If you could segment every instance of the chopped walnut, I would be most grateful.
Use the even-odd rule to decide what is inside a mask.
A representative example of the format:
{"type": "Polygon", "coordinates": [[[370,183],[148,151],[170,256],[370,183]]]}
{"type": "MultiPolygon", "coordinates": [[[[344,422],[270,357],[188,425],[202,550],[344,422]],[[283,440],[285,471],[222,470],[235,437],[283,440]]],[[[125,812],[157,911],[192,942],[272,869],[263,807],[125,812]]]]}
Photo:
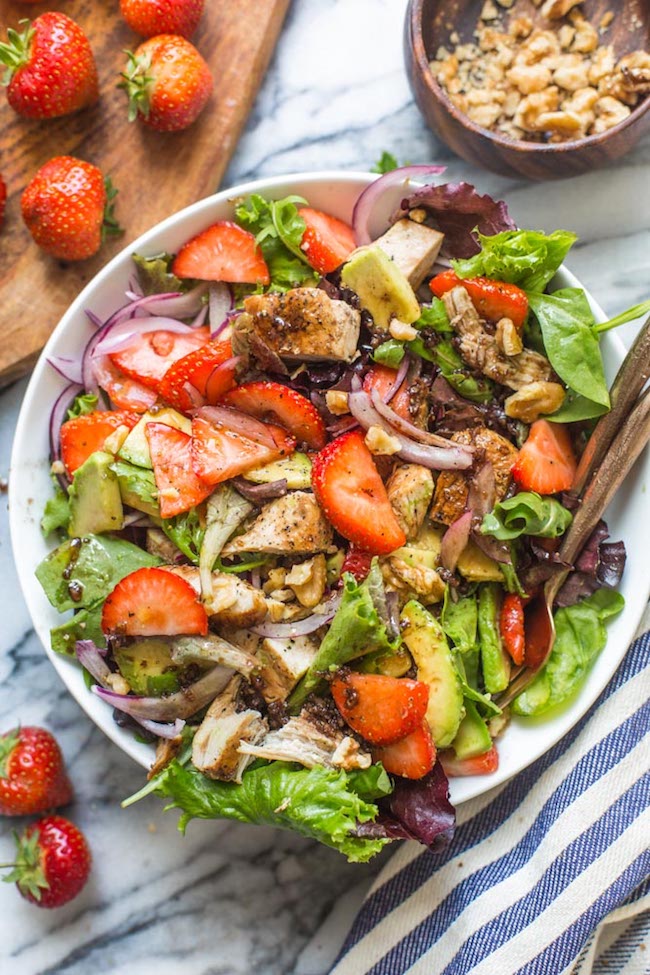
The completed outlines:
{"type": "Polygon", "coordinates": [[[398,452],[401,446],[400,441],[395,437],[388,433],[378,426],[370,426],[365,437],[365,443],[371,453],[381,455],[392,455],[398,452]]]}
{"type": "Polygon", "coordinates": [[[598,33],[595,27],[581,15],[578,11],[574,11],[571,17],[572,23],[576,30],[576,33],[571,48],[574,52],[589,53],[597,49],[599,42],[598,33]]]}
{"type": "Polygon", "coordinates": [[[516,64],[506,72],[507,77],[517,88],[522,94],[527,95],[533,92],[538,92],[547,88],[551,82],[551,73],[548,68],[540,64],[530,65],[520,64],[516,64]]]}
{"type": "Polygon", "coordinates": [[[323,596],[326,587],[327,571],[325,556],[321,553],[304,562],[294,565],[286,577],[286,585],[293,589],[296,597],[303,607],[313,608],[319,603],[323,596]]]}
{"type": "Polygon", "coordinates": [[[584,1],[582,0],[546,0],[541,9],[542,16],[552,20],[559,19],[565,16],[573,8],[584,1]]]}
{"type": "Polygon", "coordinates": [[[606,131],[626,119],[630,114],[630,108],[612,96],[604,96],[598,100],[595,106],[596,119],[593,125],[593,131],[596,133],[601,133],[606,131]]]}
{"type": "Polygon", "coordinates": [[[519,332],[511,319],[504,317],[497,323],[495,335],[496,343],[500,350],[507,356],[515,356],[522,352],[523,348],[523,343],[519,332]]]}
{"type": "Polygon", "coordinates": [[[548,415],[559,409],[565,398],[564,388],[560,384],[552,382],[541,381],[531,383],[515,392],[505,400],[504,408],[507,416],[529,424],[532,423],[542,415],[548,415]]]}
{"type": "Polygon", "coordinates": [[[588,68],[578,54],[563,54],[558,59],[558,63],[552,75],[553,83],[562,89],[572,92],[585,87],[588,85],[588,68]]]}
{"type": "Polygon", "coordinates": [[[344,415],[349,413],[348,396],[345,391],[335,390],[328,390],[325,395],[327,408],[333,415],[344,415]]]}
{"type": "Polygon", "coordinates": [[[389,326],[389,332],[391,337],[399,341],[410,341],[416,338],[418,334],[417,330],[411,325],[401,321],[398,319],[392,319],[389,326]]]}

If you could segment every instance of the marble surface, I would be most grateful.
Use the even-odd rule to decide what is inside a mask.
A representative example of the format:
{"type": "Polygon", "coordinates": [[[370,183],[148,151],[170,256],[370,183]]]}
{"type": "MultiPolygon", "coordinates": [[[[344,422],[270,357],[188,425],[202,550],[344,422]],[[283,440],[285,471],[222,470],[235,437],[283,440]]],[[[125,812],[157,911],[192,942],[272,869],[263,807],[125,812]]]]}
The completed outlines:
{"type": "MultiPolygon", "coordinates": [[[[79,899],[57,912],[41,912],[20,900],[12,886],[0,885],[0,972],[12,975],[152,975],[290,975],[320,975],[327,972],[358,904],[382,862],[361,867],[347,864],[338,854],[296,837],[262,828],[192,822],[185,840],[177,834],[174,814],[163,814],[161,804],[152,799],[121,812],[118,801],[139,787],[143,773],[95,728],[64,689],[32,631],[15,575],[9,539],[6,494],[0,500],[0,731],[22,722],[50,726],[62,744],[78,796],[70,814],[87,833],[94,855],[93,877],[79,899]]],[[[325,168],[366,169],[387,149],[401,160],[446,162],[450,179],[463,178],[505,199],[519,224],[547,230],[564,227],[576,230],[580,238],[569,265],[611,315],[648,296],[650,265],[650,139],[615,167],[571,180],[543,185],[520,183],[474,169],[450,154],[426,128],[411,98],[402,65],[401,32],[406,0],[294,0],[279,46],[224,185],[261,175],[325,168]]],[[[0,478],[8,476],[12,435],[25,386],[22,381],[0,394],[0,478]]],[[[10,858],[12,822],[0,822],[0,861],[10,858]]],[[[635,326],[626,326],[620,333],[628,343],[635,326]]]]}

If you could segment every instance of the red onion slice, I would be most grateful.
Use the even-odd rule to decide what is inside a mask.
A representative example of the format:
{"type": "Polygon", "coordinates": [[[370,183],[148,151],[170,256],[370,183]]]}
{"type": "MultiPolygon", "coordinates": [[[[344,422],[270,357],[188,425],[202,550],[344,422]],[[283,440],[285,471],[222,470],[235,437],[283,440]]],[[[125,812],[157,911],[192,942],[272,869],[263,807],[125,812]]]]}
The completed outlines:
{"type": "Polygon", "coordinates": [[[470,482],[468,493],[467,506],[474,516],[480,519],[493,509],[496,499],[496,484],[494,468],[490,462],[486,461],[479,469],[470,482]]]}
{"type": "Polygon", "coordinates": [[[195,683],[177,692],[161,697],[148,697],[130,694],[126,695],[119,694],[111,690],[95,685],[90,690],[112,707],[130,715],[138,721],[145,720],[172,722],[179,718],[188,718],[214,699],[226,685],[235,671],[231,668],[217,665],[195,683]]]}
{"type": "Polygon", "coordinates": [[[229,312],[234,308],[234,302],[232,292],[229,286],[223,282],[219,282],[209,286],[209,322],[212,338],[217,337],[226,326],[229,320],[229,312]]]}
{"type": "Polygon", "coordinates": [[[139,719],[138,722],[142,727],[159,738],[172,739],[180,735],[187,723],[182,719],[177,719],[172,723],[166,723],[158,722],[147,719],[139,719]]]}
{"type": "MultiPolygon", "coordinates": [[[[83,392],[83,388],[81,384],[71,383],[64,388],[57,398],[50,414],[49,429],[50,461],[53,462],[60,459],[60,431],[62,424],[66,418],[67,411],[76,396],[83,392]]],[[[61,487],[66,486],[65,481],[61,487]]]]}
{"type": "Polygon", "coordinates": [[[69,382],[77,384],[81,384],[82,380],[82,365],[80,359],[68,356],[53,355],[47,358],[47,362],[54,368],[56,372],[69,382]]]}
{"type": "Polygon", "coordinates": [[[280,479],[270,482],[258,484],[248,481],[244,477],[237,476],[231,480],[232,485],[236,490],[240,494],[246,499],[254,503],[258,503],[265,500],[277,498],[286,495],[288,491],[287,479],[280,479]]]}
{"type": "Polygon", "coordinates": [[[111,672],[105,660],[106,650],[99,649],[92,640],[78,640],[75,645],[75,652],[79,662],[91,675],[99,684],[106,685],[106,678],[110,677],[111,672]]]}
{"type": "MultiPolygon", "coordinates": [[[[392,410],[381,397],[375,388],[370,394],[373,405],[377,411],[390,425],[393,429],[421,443],[444,448],[459,447],[455,442],[436,434],[431,433],[418,427],[402,417],[392,410]]],[[[462,449],[472,455],[474,450],[469,446],[462,445],[462,449]]]]}
{"type": "Polygon", "coordinates": [[[472,511],[467,511],[451,524],[442,538],[440,554],[440,560],[445,569],[453,572],[462,553],[468,544],[472,525],[472,511]]]}
{"type": "Polygon", "coordinates": [[[324,612],[312,615],[298,621],[273,623],[273,622],[262,623],[255,627],[251,627],[251,631],[261,636],[271,638],[286,639],[311,633],[332,620],[341,603],[343,596],[342,592],[334,592],[323,605],[324,612]]]}
{"type": "Polygon", "coordinates": [[[437,470],[464,470],[470,467],[473,461],[472,455],[463,448],[450,442],[450,446],[443,448],[415,442],[395,430],[375,409],[367,393],[360,391],[348,394],[348,403],[351,413],[366,431],[372,426],[377,426],[393,437],[397,439],[400,445],[397,455],[403,460],[437,470]]]}
{"type": "Polygon", "coordinates": [[[180,292],[150,295],[143,299],[140,307],[145,307],[148,313],[152,315],[161,315],[178,319],[186,319],[191,318],[199,313],[203,307],[207,307],[203,300],[208,288],[207,283],[201,283],[186,293],[180,292]]]}
{"type": "Polygon", "coordinates": [[[385,174],[369,185],[360,195],[355,204],[352,217],[352,225],[358,245],[370,244],[372,238],[369,231],[369,226],[372,215],[378,200],[388,188],[402,184],[406,193],[409,180],[429,175],[439,175],[445,172],[446,166],[430,165],[415,165],[402,167],[385,174]]]}
{"type": "Polygon", "coordinates": [[[204,406],[195,414],[201,418],[265,446],[273,448],[277,446],[272,430],[267,424],[239,411],[225,407],[209,406],[204,406]]]}
{"type": "Polygon", "coordinates": [[[403,358],[400,364],[393,384],[384,396],[383,401],[388,404],[397,393],[405,379],[408,372],[411,359],[409,353],[406,353],[403,358]]]}
{"type": "Polygon", "coordinates": [[[151,332],[164,331],[175,333],[187,333],[192,331],[193,326],[184,323],[172,318],[155,316],[147,319],[128,320],[112,325],[104,325],[103,333],[100,340],[95,346],[92,353],[93,357],[101,357],[128,348],[140,336],[151,332]]]}

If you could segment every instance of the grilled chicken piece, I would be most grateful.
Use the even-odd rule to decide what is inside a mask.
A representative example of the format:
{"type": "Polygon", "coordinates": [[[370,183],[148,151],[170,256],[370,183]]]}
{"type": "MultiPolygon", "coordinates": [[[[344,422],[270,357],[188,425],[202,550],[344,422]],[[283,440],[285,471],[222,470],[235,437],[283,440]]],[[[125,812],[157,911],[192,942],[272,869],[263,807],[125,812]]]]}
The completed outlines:
{"type": "Polygon", "coordinates": [[[373,243],[380,247],[397,266],[408,280],[414,290],[418,289],[428,272],[434,264],[444,240],[444,234],[407,218],[399,220],[382,236],[373,243]]]}
{"type": "MultiPolygon", "coordinates": [[[[511,481],[511,468],[518,453],[511,441],[484,427],[480,426],[475,428],[462,430],[453,434],[451,438],[455,442],[472,445],[478,454],[483,450],[485,459],[491,463],[494,473],[496,489],[496,502],[505,496],[511,481]]],[[[437,478],[433,503],[430,513],[431,520],[450,525],[462,515],[466,507],[468,492],[468,476],[466,472],[441,471],[437,478]]]]}
{"type": "Polygon", "coordinates": [[[310,554],[327,551],[333,543],[333,532],[312,494],[301,491],[294,491],[265,505],[249,530],[228,542],[222,551],[222,555],[255,552],[283,555],[300,554],[310,554]]]}
{"type": "MultiPolygon", "coordinates": [[[[213,572],[212,597],[204,604],[210,620],[221,624],[244,628],[253,626],[262,621],[267,615],[267,603],[263,593],[233,574],[213,572]]],[[[187,581],[200,596],[201,592],[200,576],[198,567],[187,565],[170,567],[162,566],[167,570],[179,575],[187,581]]]]}
{"type": "Polygon", "coordinates": [[[355,357],[360,327],[360,313],[343,301],[331,299],[323,290],[314,288],[295,288],[284,294],[250,295],[244,302],[245,311],[251,316],[251,321],[242,323],[252,328],[255,333],[271,350],[282,358],[306,361],[332,360],[350,362],[355,357]]]}
{"type": "Polygon", "coordinates": [[[465,288],[458,285],[442,297],[451,323],[459,337],[459,352],[468,365],[479,370],[490,379],[516,390],[530,383],[540,381],[548,381],[553,374],[549,361],[542,354],[526,349],[516,355],[507,356],[500,350],[495,337],[484,330],[482,322],[465,288]]]}
{"type": "Polygon", "coordinates": [[[339,732],[332,731],[331,735],[327,735],[301,714],[292,718],[281,728],[271,732],[258,744],[241,743],[240,754],[272,760],[297,762],[308,768],[317,766],[336,767],[348,770],[359,768],[368,768],[372,762],[370,754],[362,750],[356,740],[339,732]]]}
{"type": "Polygon", "coordinates": [[[218,635],[210,633],[206,636],[187,636],[173,639],[171,654],[174,663],[185,664],[191,662],[202,664],[216,663],[231,668],[244,676],[249,677],[258,667],[258,661],[254,655],[227,641],[218,635]]]}
{"type": "Polygon", "coordinates": [[[242,743],[262,740],[268,728],[259,711],[249,709],[238,712],[236,701],[241,681],[241,677],[235,677],[212,703],[193,739],[192,754],[192,763],[208,777],[225,781],[241,782],[242,773],[250,761],[250,757],[238,751],[242,743]]]}
{"type": "Polygon", "coordinates": [[[398,593],[399,601],[402,608],[410,599],[415,598],[425,605],[439,602],[444,598],[446,586],[436,570],[424,565],[412,565],[399,558],[392,556],[382,563],[382,573],[386,586],[398,593]]]}
{"type": "Polygon", "coordinates": [[[264,639],[258,654],[258,664],[261,668],[259,675],[261,680],[261,692],[267,702],[276,701],[284,701],[297,683],[307,671],[318,650],[317,644],[308,636],[300,636],[289,639],[264,639]]]}
{"type": "Polygon", "coordinates": [[[398,522],[406,535],[407,539],[415,538],[423,524],[427,511],[433,495],[434,485],[433,477],[430,470],[420,465],[414,464],[405,464],[396,468],[386,484],[389,499],[398,522]]]}

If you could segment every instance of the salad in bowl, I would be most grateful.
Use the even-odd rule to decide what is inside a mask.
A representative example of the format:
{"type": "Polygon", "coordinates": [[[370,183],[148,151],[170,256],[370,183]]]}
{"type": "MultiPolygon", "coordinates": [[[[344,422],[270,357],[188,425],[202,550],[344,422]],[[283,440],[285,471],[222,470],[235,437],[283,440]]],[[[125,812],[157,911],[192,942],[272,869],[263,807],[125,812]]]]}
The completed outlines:
{"type": "MultiPolygon", "coordinates": [[[[562,565],[557,550],[572,521],[571,487],[589,430],[611,405],[598,337],[624,317],[607,323],[561,266],[576,237],[563,229],[550,234],[517,228],[504,205],[465,183],[444,183],[440,166],[403,168],[380,177],[300,178],[250,187],[204,201],[151,232],[108,266],[73,306],[39,363],[18,429],[14,479],[34,469],[22,446],[39,404],[49,401],[50,494],[40,523],[45,540],[19,553],[25,509],[12,511],[16,556],[30,607],[65,678],[95,720],[150,770],[148,783],[124,805],[153,792],[181,811],[181,827],[192,817],[233,819],[294,829],[363,862],[395,839],[412,838],[439,849],[453,834],[454,803],[499,783],[544,751],[582,714],[612,672],[612,660],[599,667],[608,622],[621,614],[625,545],[600,522],[569,574],[555,604],[556,645],[532,683],[506,706],[508,688],[522,667],[537,668],[526,641],[524,606],[562,565]]],[[[32,446],[41,478],[31,495],[44,501],[42,444],[32,446]]],[[[623,649],[636,621],[627,618],[618,638],[623,649]]]]}

